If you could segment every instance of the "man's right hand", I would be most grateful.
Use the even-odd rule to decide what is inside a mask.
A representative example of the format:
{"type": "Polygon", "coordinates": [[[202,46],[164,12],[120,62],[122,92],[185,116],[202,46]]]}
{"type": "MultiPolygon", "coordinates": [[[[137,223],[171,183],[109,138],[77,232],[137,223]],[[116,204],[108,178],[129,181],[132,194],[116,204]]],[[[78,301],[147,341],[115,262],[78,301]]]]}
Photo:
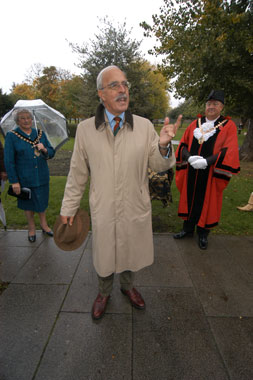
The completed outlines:
{"type": "Polygon", "coordinates": [[[69,224],[69,226],[72,226],[74,220],[74,216],[68,217],[70,216],[66,216],[60,215],[62,224],[69,224]]]}

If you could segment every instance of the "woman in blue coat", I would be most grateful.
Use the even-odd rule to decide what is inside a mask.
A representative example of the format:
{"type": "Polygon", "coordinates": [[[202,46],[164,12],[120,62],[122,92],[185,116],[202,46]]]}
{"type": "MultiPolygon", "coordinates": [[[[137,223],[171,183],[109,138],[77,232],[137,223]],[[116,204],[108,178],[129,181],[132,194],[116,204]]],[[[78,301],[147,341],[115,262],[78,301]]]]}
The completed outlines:
{"type": "Polygon", "coordinates": [[[12,186],[13,190],[16,194],[20,194],[22,187],[26,187],[31,189],[31,199],[27,200],[18,199],[18,208],[24,210],[28,223],[28,239],[31,243],[36,241],[36,230],[34,218],[34,212],[38,212],[42,231],[49,236],[53,236],[52,230],[48,226],[46,218],[46,210],[48,206],[49,194],[49,172],[47,160],[54,156],[55,151],[49,142],[44,132],[32,128],[33,117],[29,110],[25,109],[21,109],[16,112],[14,119],[18,127],[7,133],[5,141],[4,156],[4,160],[9,182],[12,186]]]}

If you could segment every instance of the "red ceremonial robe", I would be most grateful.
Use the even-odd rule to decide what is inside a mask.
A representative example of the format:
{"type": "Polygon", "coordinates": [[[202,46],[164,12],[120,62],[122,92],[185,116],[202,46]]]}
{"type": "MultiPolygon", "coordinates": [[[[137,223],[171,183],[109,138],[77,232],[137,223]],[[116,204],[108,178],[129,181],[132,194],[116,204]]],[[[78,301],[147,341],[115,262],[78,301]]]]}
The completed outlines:
{"type": "MultiPolygon", "coordinates": [[[[215,134],[202,144],[200,144],[193,134],[195,128],[198,128],[198,120],[193,121],[188,127],[185,132],[176,151],[176,185],[180,193],[180,198],[178,210],[178,216],[203,228],[210,229],[218,224],[220,217],[222,205],[222,197],[223,191],[227,186],[232,175],[240,172],[239,153],[236,124],[231,120],[220,116],[213,126],[216,126],[223,121],[221,126],[217,128],[215,134]],[[196,170],[184,160],[182,152],[185,146],[191,155],[198,155],[207,158],[213,155],[217,155],[216,161],[205,169],[196,170]]],[[[206,117],[202,117],[200,122],[203,124],[206,117]]]]}

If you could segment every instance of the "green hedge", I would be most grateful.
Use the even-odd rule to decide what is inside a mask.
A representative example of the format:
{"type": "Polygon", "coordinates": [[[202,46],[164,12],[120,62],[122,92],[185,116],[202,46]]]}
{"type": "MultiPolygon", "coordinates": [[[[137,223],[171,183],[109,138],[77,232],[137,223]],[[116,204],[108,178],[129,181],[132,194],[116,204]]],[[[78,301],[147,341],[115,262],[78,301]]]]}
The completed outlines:
{"type": "Polygon", "coordinates": [[[69,137],[73,137],[74,138],[76,133],[76,129],[78,124],[68,124],[67,128],[68,128],[69,137]]]}

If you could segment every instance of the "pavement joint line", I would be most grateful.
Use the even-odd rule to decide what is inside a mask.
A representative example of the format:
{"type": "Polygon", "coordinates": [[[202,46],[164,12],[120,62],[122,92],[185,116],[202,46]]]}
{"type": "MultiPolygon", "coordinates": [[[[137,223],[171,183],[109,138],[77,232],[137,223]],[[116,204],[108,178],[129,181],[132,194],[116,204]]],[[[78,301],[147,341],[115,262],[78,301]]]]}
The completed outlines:
{"type": "Polygon", "coordinates": [[[61,313],[62,309],[63,306],[72,284],[75,276],[79,267],[80,263],[85,252],[85,248],[90,238],[90,235],[87,239],[86,237],[85,245],[84,245],[82,254],[81,254],[76,266],[75,270],[73,273],[72,278],[70,282],[67,286],[66,292],[61,304],[59,308],[59,310],[52,325],[51,329],[49,333],[48,338],[42,350],[38,363],[36,367],[33,375],[31,380],[35,380],[37,374],[40,367],[41,362],[43,358],[50,340],[55,328],[57,322],[61,313]]]}
{"type": "Polygon", "coordinates": [[[216,350],[219,356],[222,363],[223,363],[224,369],[226,371],[228,378],[228,379],[232,379],[232,378],[229,372],[229,368],[227,367],[225,358],[224,358],[220,349],[213,330],[208,317],[206,317],[207,323],[209,327],[209,330],[213,339],[216,350]]]}

